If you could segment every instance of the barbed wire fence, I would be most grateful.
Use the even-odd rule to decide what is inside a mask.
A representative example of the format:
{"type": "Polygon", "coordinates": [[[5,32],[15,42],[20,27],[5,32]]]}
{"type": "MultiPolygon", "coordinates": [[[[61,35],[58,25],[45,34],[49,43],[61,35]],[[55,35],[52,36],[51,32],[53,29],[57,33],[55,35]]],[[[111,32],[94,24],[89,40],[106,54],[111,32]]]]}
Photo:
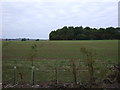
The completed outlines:
{"type": "MultiPolygon", "coordinates": [[[[80,62],[80,64],[78,65],[76,65],[76,73],[74,77],[73,68],[71,70],[71,67],[69,63],[67,66],[63,66],[51,67],[53,66],[46,68],[41,68],[35,67],[35,63],[33,68],[33,66],[31,66],[24,68],[24,70],[19,66],[17,66],[17,64],[13,66],[13,69],[9,68],[8,67],[8,71],[12,72],[11,73],[11,76],[13,76],[13,78],[9,79],[11,84],[12,82],[14,86],[15,85],[20,84],[25,84],[25,82],[33,86],[37,84],[39,84],[39,82],[55,82],[56,86],[60,84],[59,83],[63,82],[68,83],[73,83],[73,85],[76,84],[86,82],[88,79],[89,81],[89,72],[87,68],[83,64],[85,62],[80,62]],[[33,74],[33,70],[34,70],[34,72],[33,74]],[[83,67],[81,66],[83,65],[83,67]],[[75,77],[77,78],[74,78],[75,77]]],[[[110,68],[112,67],[111,63],[109,66],[109,64],[104,62],[104,64],[102,61],[101,65],[105,67],[104,69],[103,67],[101,71],[100,68],[101,70],[101,66],[99,67],[94,67],[95,71],[96,77],[98,77],[99,81],[101,78],[106,78],[108,71],[110,71],[109,67],[110,68]],[[102,77],[99,77],[100,76],[102,77]]],[[[97,63],[99,64],[101,63],[97,63]]]]}

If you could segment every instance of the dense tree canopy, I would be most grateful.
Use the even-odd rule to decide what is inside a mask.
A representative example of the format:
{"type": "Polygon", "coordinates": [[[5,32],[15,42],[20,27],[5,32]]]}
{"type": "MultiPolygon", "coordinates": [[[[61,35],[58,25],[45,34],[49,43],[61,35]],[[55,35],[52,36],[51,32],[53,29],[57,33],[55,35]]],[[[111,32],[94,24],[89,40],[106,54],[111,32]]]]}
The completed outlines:
{"type": "Polygon", "coordinates": [[[50,32],[49,37],[50,40],[103,40],[116,39],[120,39],[120,27],[115,28],[113,27],[103,28],[99,28],[99,29],[87,27],[83,28],[82,26],[78,27],[68,26],[70,27],[64,26],[63,28],[55,30],[55,31],[50,32]]]}

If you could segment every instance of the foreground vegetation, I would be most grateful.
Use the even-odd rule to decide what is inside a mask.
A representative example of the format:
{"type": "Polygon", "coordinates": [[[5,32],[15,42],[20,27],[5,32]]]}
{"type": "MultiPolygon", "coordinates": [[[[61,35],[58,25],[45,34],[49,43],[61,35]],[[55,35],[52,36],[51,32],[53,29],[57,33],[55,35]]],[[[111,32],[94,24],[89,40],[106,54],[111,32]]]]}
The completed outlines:
{"type": "Polygon", "coordinates": [[[3,41],[3,47],[2,49],[3,53],[2,58],[3,56],[3,82],[5,85],[9,83],[16,84],[14,83],[21,84],[30,83],[30,85],[42,83],[48,83],[56,82],[52,85],[57,85],[57,87],[60,83],[64,83],[66,87],[65,83],[69,84],[68,87],[79,87],[73,85],[82,85],[86,87],[91,87],[90,83],[90,81],[92,81],[94,85],[92,87],[106,87],[106,80],[108,84],[113,83],[116,77],[110,77],[110,76],[115,74],[115,76],[117,72],[114,68],[114,64],[115,66],[118,62],[118,51],[117,53],[118,47],[118,40],[89,40],[91,41],[84,40],[86,41],[23,41],[25,42],[19,41],[3,41]],[[33,75],[32,66],[35,66],[34,71],[34,77],[32,77],[33,75]],[[90,61],[91,59],[89,58],[92,58],[92,64],[88,65],[90,64],[86,60],[90,61]],[[94,74],[95,75],[90,74],[91,70],[94,74]],[[87,56],[85,55],[90,54],[87,56]],[[89,53],[94,53],[92,54],[89,53]]]}

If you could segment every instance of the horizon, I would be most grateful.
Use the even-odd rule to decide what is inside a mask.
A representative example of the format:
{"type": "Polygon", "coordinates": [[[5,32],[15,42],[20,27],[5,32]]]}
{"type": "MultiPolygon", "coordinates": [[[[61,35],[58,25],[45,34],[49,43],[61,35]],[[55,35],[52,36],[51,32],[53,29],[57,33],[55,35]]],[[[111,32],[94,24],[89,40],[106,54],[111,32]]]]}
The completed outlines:
{"type": "MultiPolygon", "coordinates": [[[[36,40],[36,39],[39,39],[39,40],[49,40],[49,38],[31,38],[31,37],[0,38],[0,39],[5,40],[5,39],[8,39],[9,40],[9,39],[12,40],[13,39],[13,40],[17,40],[18,38],[20,41],[22,39],[36,40]]],[[[120,28],[119,26],[118,27],[113,27],[113,28],[120,28]]],[[[102,29],[105,29],[110,27],[106,27],[102,29]]],[[[62,28],[61,28],[56,29],[55,31],[62,28]]],[[[95,28],[95,29],[100,29],[100,28],[95,28]]],[[[73,25],[72,27],[76,28],[73,25]]],[[[67,27],[71,27],[71,26],[67,26],[67,27]]],[[[77,27],[81,27],[81,26],[77,26],[77,27]]],[[[83,28],[86,28],[82,26],[83,28]]],[[[89,27],[89,26],[86,26],[86,27],[89,27]]],[[[65,25],[64,27],[66,27],[65,25]]],[[[94,28],[94,27],[92,29],[94,28]]],[[[112,27],[112,26],[111,26],[112,27]]],[[[90,28],[91,28],[91,27],[90,28]]],[[[102,27],[101,28],[102,28],[102,27]]],[[[51,31],[52,32],[52,31],[51,31]]]]}

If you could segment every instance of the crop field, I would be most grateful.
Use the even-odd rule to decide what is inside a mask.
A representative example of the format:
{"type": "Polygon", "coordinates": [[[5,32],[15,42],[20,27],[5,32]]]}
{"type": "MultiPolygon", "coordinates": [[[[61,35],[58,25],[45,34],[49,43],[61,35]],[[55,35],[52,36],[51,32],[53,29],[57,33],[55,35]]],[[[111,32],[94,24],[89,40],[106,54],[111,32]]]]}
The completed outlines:
{"type": "MultiPolygon", "coordinates": [[[[82,51],[81,53],[81,48],[86,48],[91,50],[91,52],[95,52],[95,55],[92,55],[95,57],[94,61],[95,61],[93,65],[94,69],[95,82],[102,82],[102,80],[106,79],[108,75],[113,73],[115,73],[109,69],[115,64],[118,63],[118,40],[91,40],[71,41],[32,41],[28,40],[30,41],[2,41],[2,68],[3,66],[2,73],[2,77],[3,83],[23,83],[27,82],[32,83],[32,65],[35,66],[34,71],[34,83],[37,84],[39,83],[56,82],[56,79],[58,83],[62,82],[69,83],[74,83],[74,75],[73,71],[74,67],[71,66],[75,64],[76,77],[77,83],[86,83],[89,79],[89,75],[88,68],[85,63],[86,57],[82,51]]],[[[103,83],[102,85],[98,87],[104,87],[103,83]]]]}

